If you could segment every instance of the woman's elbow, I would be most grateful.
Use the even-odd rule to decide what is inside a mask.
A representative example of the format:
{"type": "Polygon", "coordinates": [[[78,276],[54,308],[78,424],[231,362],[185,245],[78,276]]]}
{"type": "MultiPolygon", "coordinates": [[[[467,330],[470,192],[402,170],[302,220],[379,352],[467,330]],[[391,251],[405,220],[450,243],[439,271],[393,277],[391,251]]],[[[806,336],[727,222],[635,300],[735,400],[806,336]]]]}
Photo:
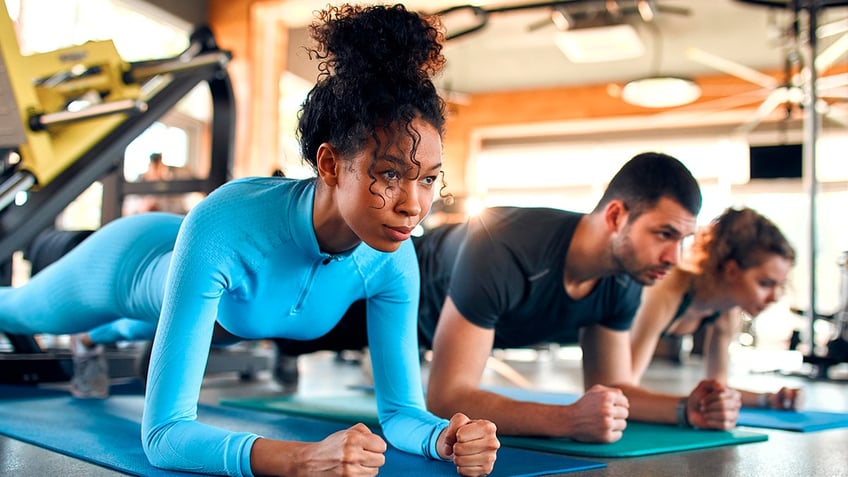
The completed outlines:
{"type": "Polygon", "coordinates": [[[150,464],[158,468],[178,470],[185,470],[194,467],[182,461],[178,452],[169,441],[169,433],[172,429],[175,423],[166,423],[153,426],[142,426],[142,433],[141,437],[143,450],[150,464]]]}
{"type": "Polygon", "coordinates": [[[165,430],[161,427],[150,429],[142,429],[142,445],[144,453],[151,465],[161,468],[168,468],[168,460],[162,448],[162,435],[165,430]]]}

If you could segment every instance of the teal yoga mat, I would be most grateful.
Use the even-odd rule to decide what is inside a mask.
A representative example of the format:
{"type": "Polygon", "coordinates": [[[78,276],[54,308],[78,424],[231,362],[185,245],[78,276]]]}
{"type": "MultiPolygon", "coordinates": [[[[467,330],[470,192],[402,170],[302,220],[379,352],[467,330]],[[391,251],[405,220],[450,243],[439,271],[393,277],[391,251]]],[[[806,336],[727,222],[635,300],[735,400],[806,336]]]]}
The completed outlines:
{"type": "MultiPolygon", "coordinates": [[[[135,475],[161,477],[190,476],[195,474],[163,470],[151,467],[143,453],[140,438],[140,423],[143,407],[143,397],[139,395],[117,395],[104,400],[76,400],[65,392],[26,387],[0,385],[0,434],[122,472],[135,475]]],[[[289,440],[318,441],[330,434],[348,426],[344,424],[312,418],[271,414],[240,409],[201,405],[198,410],[198,417],[202,422],[227,429],[251,431],[267,437],[289,440]]],[[[604,467],[606,464],[541,452],[506,448],[501,450],[492,476],[527,477],[549,475],[604,467]]],[[[425,477],[458,476],[452,463],[431,460],[389,448],[386,454],[386,462],[379,472],[381,476],[425,477]]]]}
{"type": "MultiPolygon", "coordinates": [[[[683,429],[673,426],[630,421],[621,440],[614,443],[600,445],[575,442],[569,439],[547,438],[506,437],[501,439],[505,445],[538,450],[546,450],[556,452],[560,450],[574,455],[604,457],[628,457],[680,451],[768,440],[766,435],[737,429],[726,431],[683,429]]],[[[517,399],[554,404],[570,404],[580,398],[578,394],[545,392],[516,388],[496,387],[489,390],[517,399]]]]}
{"type": "Polygon", "coordinates": [[[592,444],[577,442],[564,438],[523,437],[507,436],[500,437],[503,445],[527,449],[547,451],[579,456],[613,458],[642,456],[756,442],[767,440],[767,435],[742,430],[720,431],[689,429],[682,429],[674,426],[636,422],[629,422],[622,438],[617,442],[606,444],[592,444]]]}
{"type": "MultiPolygon", "coordinates": [[[[848,427],[848,413],[829,412],[816,410],[786,411],[768,409],[742,408],[736,425],[743,426],[801,432],[809,432],[848,427]]],[[[569,404],[575,402],[580,396],[576,394],[547,392],[517,388],[501,387],[493,387],[488,389],[515,399],[556,404],[569,404]]]]}
{"type": "Polygon", "coordinates": [[[262,398],[232,399],[222,400],[220,404],[227,407],[232,407],[262,411],[268,411],[300,416],[314,417],[346,423],[354,423],[361,422],[371,426],[379,426],[379,421],[377,415],[375,397],[371,394],[347,394],[343,395],[302,397],[298,395],[262,398]]]}
{"type": "MultiPolygon", "coordinates": [[[[627,457],[648,455],[762,441],[767,440],[767,435],[743,430],[721,431],[682,429],[676,426],[631,422],[620,441],[609,444],[588,444],[562,438],[499,436],[505,446],[587,457],[627,457]]],[[[296,395],[287,397],[222,401],[221,405],[291,414],[324,418],[347,422],[363,422],[374,425],[377,421],[376,404],[373,394],[360,393],[306,399],[296,395]]],[[[569,403],[576,400],[576,395],[536,392],[514,388],[488,388],[493,391],[513,397],[549,403],[569,403]]]]}

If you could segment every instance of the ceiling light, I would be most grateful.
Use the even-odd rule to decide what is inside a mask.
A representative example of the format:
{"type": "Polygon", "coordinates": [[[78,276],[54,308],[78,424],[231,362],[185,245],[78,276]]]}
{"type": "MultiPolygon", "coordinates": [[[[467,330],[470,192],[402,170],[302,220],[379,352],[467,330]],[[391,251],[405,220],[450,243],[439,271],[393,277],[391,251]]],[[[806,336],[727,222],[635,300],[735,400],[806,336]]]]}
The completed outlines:
{"type": "Polygon", "coordinates": [[[661,108],[678,106],[691,103],[700,97],[701,89],[694,81],[685,78],[666,76],[654,76],[627,82],[621,92],[621,97],[626,103],[648,108],[661,108]]]}
{"type": "Polygon", "coordinates": [[[639,57],[644,54],[644,47],[634,28],[628,24],[613,25],[590,28],[570,29],[566,31],[558,31],[555,35],[555,43],[567,58],[574,63],[589,63],[614,61],[639,57]]]}

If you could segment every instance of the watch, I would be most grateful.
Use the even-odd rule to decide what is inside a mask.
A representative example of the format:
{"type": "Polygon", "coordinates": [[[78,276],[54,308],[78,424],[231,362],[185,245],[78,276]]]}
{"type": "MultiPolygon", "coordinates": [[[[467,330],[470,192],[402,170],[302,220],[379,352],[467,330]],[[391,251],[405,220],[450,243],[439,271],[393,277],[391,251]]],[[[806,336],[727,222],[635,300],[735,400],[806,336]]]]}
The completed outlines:
{"type": "Polygon", "coordinates": [[[689,428],[693,427],[690,423],[688,417],[687,407],[687,403],[688,397],[684,397],[679,400],[676,409],[677,423],[678,427],[685,428],[689,428]]]}

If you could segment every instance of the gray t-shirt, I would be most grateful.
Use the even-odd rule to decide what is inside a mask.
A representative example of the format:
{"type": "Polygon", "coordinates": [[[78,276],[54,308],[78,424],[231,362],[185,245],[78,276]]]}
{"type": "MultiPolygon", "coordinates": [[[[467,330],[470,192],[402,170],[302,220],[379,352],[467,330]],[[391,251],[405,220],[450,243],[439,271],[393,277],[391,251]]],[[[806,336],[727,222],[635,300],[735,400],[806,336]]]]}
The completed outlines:
{"type": "Polygon", "coordinates": [[[581,327],[598,324],[614,330],[628,330],[640,301],[641,286],[624,274],[601,278],[588,296],[576,301],[565,292],[563,281],[566,254],[577,225],[583,214],[547,208],[494,207],[463,224],[444,226],[426,233],[414,241],[421,271],[421,301],[419,309],[419,331],[423,346],[430,346],[438,318],[446,296],[450,296],[460,312],[471,322],[482,327],[495,330],[495,347],[500,348],[528,346],[541,343],[577,343],[581,327]]]}

